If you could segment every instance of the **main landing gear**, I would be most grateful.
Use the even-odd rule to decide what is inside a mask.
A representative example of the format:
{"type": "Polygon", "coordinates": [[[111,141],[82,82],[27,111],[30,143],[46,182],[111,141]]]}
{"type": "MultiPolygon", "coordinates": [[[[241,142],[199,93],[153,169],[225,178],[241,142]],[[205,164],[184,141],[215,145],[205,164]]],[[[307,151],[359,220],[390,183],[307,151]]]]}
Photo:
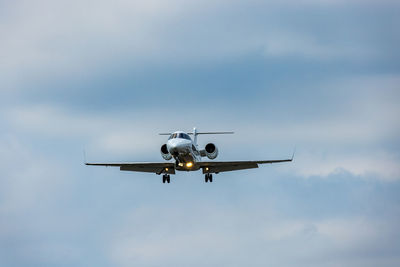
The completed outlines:
{"type": "Polygon", "coordinates": [[[164,174],[162,180],[164,184],[165,182],[170,183],[170,175],[166,174],[164,174]]]}
{"type": "Polygon", "coordinates": [[[207,184],[208,180],[210,183],[213,181],[212,174],[208,173],[206,174],[205,175],[205,181],[207,184]]]}

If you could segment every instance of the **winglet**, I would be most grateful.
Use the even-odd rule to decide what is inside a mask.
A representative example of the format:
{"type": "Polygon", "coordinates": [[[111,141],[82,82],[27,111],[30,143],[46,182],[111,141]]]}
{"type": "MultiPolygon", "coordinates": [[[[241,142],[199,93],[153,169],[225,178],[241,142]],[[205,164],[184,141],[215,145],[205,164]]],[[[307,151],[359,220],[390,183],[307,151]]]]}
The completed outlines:
{"type": "Polygon", "coordinates": [[[293,151],[292,158],[291,156],[291,161],[293,161],[295,155],[296,149],[296,145],[293,151]]]}
{"type": "Polygon", "coordinates": [[[88,165],[86,158],[86,153],[84,148],[83,150],[84,164],[87,165],[88,165]]]}

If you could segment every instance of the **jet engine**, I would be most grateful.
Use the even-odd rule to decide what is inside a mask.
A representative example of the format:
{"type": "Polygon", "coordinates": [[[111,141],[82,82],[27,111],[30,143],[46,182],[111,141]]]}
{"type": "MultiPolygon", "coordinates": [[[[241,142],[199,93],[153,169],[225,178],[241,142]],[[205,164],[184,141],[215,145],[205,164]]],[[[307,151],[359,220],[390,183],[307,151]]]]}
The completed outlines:
{"type": "Polygon", "coordinates": [[[167,148],[167,145],[165,144],[164,143],[161,147],[160,151],[162,156],[165,160],[169,160],[173,157],[172,156],[169,152],[167,148]]]}
{"type": "Polygon", "coordinates": [[[218,155],[218,150],[215,144],[211,143],[208,143],[205,147],[205,152],[206,156],[210,159],[215,159],[218,155]]]}

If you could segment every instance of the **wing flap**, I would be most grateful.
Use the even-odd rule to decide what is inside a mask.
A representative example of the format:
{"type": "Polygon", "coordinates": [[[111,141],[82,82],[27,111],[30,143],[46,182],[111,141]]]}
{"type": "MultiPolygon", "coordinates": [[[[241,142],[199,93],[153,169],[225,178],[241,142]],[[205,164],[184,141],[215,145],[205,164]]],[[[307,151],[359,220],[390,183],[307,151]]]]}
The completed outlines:
{"type": "Polygon", "coordinates": [[[259,163],[260,164],[268,164],[284,162],[289,162],[293,160],[291,159],[286,159],[282,160],[276,160],[254,161],[237,161],[215,162],[203,162],[199,163],[200,167],[203,169],[203,173],[214,173],[232,171],[248,169],[254,168],[258,168],[259,163]]]}
{"type": "Polygon", "coordinates": [[[259,168],[257,164],[232,164],[230,165],[216,165],[208,167],[203,167],[203,174],[208,173],[215,173],[240,170],[255,168],[259,168]]]}
{"type": "Polygon", "coordinates": [[[93,166],[117,167],[119,167],[121,171],[147,172],[152,173],[160,174],[162,173],[175,174],[175,168],[174,163],[167,162],[165,163],[156,163],[146,162],[138,163],[140,162],[136,163],[85,163],[86,165],[93,166]]]}

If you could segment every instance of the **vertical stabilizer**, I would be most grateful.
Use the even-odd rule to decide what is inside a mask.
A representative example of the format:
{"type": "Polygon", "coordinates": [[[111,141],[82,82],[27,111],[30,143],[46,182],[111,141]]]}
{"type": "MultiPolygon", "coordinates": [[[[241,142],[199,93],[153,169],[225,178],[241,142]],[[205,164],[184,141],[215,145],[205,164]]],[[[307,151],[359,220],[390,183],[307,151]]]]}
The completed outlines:
{"type": "Polygon", "coordinates": [[[193,141],[196,146],[197,146],[197,137],[198,135],[211,134],[232,134],[235,132],[198,132],[195,126],[192,133],[188,133],[188,134],[192,134],[193,136],[193,141]]]}
{"type": "Polygon", "coordinates": [[[193,141],[196,146],[197,146],[197,130],[195,126],[193,129],[193,141]]]}

